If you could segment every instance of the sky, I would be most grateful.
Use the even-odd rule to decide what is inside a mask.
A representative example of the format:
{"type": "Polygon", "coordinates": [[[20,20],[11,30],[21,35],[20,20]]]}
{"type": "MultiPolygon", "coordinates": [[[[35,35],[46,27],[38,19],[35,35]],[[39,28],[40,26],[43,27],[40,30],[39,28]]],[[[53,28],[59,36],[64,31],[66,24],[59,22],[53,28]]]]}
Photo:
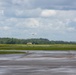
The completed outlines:
{"type": "Polygon", "coordinates": [[[0,0],[0,37],[5,37],[25,39],[30,38],[46,38],[50,40],[55,40],[72,41],[76,41],[76,0],[0,0]]]}

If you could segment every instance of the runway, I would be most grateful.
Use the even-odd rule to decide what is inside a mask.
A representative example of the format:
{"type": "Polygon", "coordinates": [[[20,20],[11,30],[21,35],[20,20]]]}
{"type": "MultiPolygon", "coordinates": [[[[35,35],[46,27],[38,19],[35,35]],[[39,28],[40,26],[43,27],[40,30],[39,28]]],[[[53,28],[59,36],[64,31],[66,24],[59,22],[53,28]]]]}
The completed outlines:
{"type": "MultiPolygon", "coordinates": [[[[71,52],[65,51],[29,51],[28,54],[14,54],[4,55],[0,55],[0,75],[76,75],[76,52],[74,51],[69,51],[71,52]]],[[[26,50],[25,52],[27,52],[26,50]]]]}

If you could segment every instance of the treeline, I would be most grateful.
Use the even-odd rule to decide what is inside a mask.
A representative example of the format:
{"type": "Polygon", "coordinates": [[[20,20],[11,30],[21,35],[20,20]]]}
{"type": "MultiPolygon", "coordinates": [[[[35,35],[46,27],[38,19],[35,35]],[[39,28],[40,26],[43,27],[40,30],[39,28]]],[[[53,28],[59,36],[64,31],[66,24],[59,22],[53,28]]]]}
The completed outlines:
{"type": "Polygon", "coordinates": [[[62,41],[51,41],[47,39],[42,38],[34,39],[23,39],[11,38],[0,38],[0,44],[76,44],[76,42],[72,42],[62,41]]]}

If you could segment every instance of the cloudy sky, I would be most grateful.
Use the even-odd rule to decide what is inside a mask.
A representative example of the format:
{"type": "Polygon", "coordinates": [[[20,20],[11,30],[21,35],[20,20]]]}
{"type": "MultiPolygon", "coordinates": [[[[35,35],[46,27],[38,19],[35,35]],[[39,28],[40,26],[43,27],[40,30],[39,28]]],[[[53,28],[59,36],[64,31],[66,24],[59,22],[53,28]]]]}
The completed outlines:
{"type": "Polygon", "coordinates": [[[46,38],[50,40],[57,40],[72,41],[76,41],[76,0],[0,0],[0,37],[7,37],[22,38],[26,39],[27,38],[46,38]]]}

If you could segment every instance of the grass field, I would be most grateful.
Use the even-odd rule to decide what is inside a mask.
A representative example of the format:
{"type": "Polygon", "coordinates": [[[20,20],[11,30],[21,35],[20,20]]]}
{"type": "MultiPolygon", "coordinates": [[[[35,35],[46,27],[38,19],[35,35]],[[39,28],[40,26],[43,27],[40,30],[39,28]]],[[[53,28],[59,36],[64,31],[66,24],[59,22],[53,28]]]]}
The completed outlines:
{"type": "Polygon", "coordinates": [[[76,44],[57,44],[43,45],[33,45],[19,44],[0,44],[0,50],[76,50],[76,44]]]}
{"type": "Polygon", "coordinates": [[[0,51],[0,54],[24,54],[25,52],[13,51],[6,51],[2,50],[4,51],[0,51]]]}

